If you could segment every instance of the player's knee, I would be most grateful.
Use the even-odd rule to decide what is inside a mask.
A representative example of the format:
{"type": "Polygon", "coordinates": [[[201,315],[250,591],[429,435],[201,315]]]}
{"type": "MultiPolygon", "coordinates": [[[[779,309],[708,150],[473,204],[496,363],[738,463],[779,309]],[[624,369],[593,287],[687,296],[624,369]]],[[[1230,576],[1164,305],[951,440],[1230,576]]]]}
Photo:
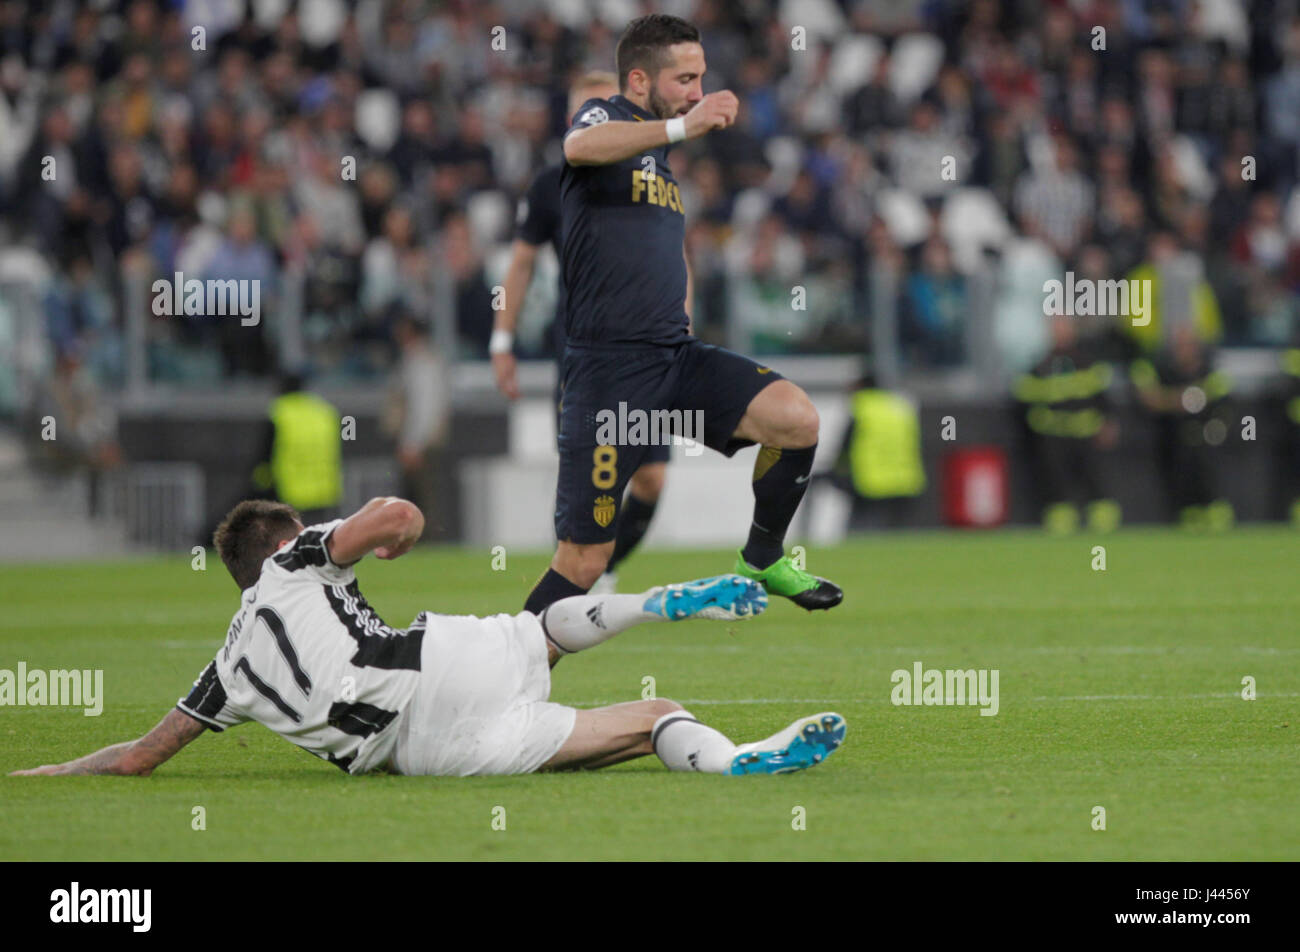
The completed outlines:
{"type": "Polygon", "coordinates": [[[590,590],[607,566],[612,549],[612,543],[599,545],[562,546],[553,565],[558,572],[579,587],[590,590]]]}
{"type": "Polygon", "coordinates": [[[685,710],[683,706],[677,702],[669,699],[655,699],[642,702],[641,710],[644,714],[643,729],[638,735],[637,748],[642,754],[650,754],[654,752],[652,740],[652,733],[655,723],[666,715],[685,710]]]}
{"type": "Polygon", "coordinates": [[[670,699],[655,699],[647,702],[647,710],[656,720],[668,714],[684,710],[683,705],[670,699]]]}
{"type": "Polygon", "coordinates": [[[789,448],[796,449],[811,446],[818,442],[820,419],[817,410],[805,393],[799,390],[799,398],[791,403],[786,428],[786,438],[789,448]]]}

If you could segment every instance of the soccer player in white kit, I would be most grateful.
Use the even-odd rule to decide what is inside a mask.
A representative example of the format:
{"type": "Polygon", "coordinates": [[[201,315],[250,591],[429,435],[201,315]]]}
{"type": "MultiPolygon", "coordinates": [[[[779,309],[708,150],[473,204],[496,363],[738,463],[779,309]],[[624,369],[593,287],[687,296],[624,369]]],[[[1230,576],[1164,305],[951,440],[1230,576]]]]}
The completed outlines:
{"type": "Polygon", "coordinates": [[[234,508],[216,532],[216,547],[243,594],[223,646],[174,709],[147,735],[63,764],[40,767],[17,774],[148,774],[201,734],[255,720],[302,749],[355,775],[378,770],[410,775],[520,774],[537,771],[604,767],[654,752],[669,769],[727,774],[786,773],[819,764],[840,745],[846,732],[843,717],[830,712],[805,717],[764,741],[739,745],[698,721],[678,703],[663,698],[581,710],[549,702],[550,668],[562,655],[589,648],[636,624],[699,618],[739,620],[758,614],[767,606],[763,586],[738,574],[656,588],[637,595],[585,595],[559,600],[537,615],[451,616],[421,612],[407,629],[391,629],[370,607],[359,589],[352,566],[368,553],[391,560],[408,551],[423,531],[424,517],[414,503],[391,497],[374,499],[350,517],[304,528],[291,506],[267,501],[244,501],[234,508]]]}

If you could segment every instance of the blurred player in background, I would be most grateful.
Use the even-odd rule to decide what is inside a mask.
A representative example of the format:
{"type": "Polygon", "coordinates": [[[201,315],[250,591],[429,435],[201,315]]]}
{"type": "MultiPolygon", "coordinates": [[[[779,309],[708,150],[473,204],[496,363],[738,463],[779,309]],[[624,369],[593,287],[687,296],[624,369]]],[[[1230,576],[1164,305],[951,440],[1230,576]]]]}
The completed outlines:
{"type": "Polygon", "coordinates": [[[753,443],[761,444],[753,475],[754,519],[734,570],[808,609],[831,608],[843,599],[840,588],[797,567],[784,552],[784,536],[808,485],[818,440],[818,414],[804,391],[765,366],[692,337],[686,309],[687,286],[681,194],[666,157],[670,146],[732,125],[739,102],[730,90],[703,95],[704,53],[697,28],[680,18],[654,14],[631,22],[615,50],[620,95],[586,100],[565,137],[561,190],[563,233],[560,259],[566,291],[566,349],[562,361],[563,396],[555,523],[558,547],[550,567],[526,600],[526,609],[538,614],[557,600],[587,592],[607,567],[614,548],[614,521],[628,480],[645,459],[645,440],[612,445],[601,439],[596,418],[603,412],[678,413],[684,419],[702,418],[704,444],[728,456],[753,443]]]}
{"type": "MultiPolygon", "coordinates": [[[[385,409],[383,422],[386,433],[394,438],[396,460],[400,468],[404,495],[416,502],[427,514],[446,512],[442,502],[452,491],[452,470],[444,456],[451,423],[451,390],[447,362],[432,342],[429,325],[404,313],[396,324],[394,332],[400,348],[400,361],[385,409]]],[[[426,526],[425,539],[446,539],[445,526],[426,526]]]]}
{"type": "MultiPolygon", "coordinates": [[[[504,284],[506,306],[496,313],[493,335],[489,348],[498,389],[510,400],[518,399],[517,361],[513,352],[514,335],[524,297],[531,283],[538,249],[549,243],[559,259],[561,244],[560,179],[563,163],[555,163],[537,173],[519,207],[517,231],[504,284]]],[[[617,521],[616,544],[606,569],[590,590],[594,593],[615,591],[617,567],[641,541],[649,527],[663,489],[671,447],[657,444],[648,448],[645,460],[632,476],[617,521]]],[[[571,119],[584,101],[592,98],[605,99],[618,92],[617,78],[612,73],[596,71],[585,74],[570,88],[566,119],[571,119]]],[[[565,287],[562,272],[558,281],[553,336],[557,357],[562,359],[565,347],[564,328],[565,287]]],[[[557,372],[555,394],[557,438],[559,433],[562,396],[561,375],[557,372]]],[[[689,273],[686,308],[690,313],[689,273]]]]}

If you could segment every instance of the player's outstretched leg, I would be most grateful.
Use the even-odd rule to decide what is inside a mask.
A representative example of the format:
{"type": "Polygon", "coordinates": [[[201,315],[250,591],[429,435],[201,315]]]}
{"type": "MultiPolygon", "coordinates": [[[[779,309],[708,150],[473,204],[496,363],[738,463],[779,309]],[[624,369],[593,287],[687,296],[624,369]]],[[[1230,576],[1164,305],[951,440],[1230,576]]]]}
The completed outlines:
{"type": "Polygon", "coordinates": [[[806,491],[817,446],[819,421],[816,411],[805,393],[787,380],[778,380],[759,392],[750,403],[737,428],[735,436],[761,443],[753,472],[754,514],[748,540],[740,554],[734,571],[762,583],[770,594],[780,595],[809,610],[828,609],[842,602],[843,592],[834,583],[799,569],[784,551],[784,536],[806,491]]]}
{"type": "Polygon", "coordinates": [[[670,770],[710,772],[734,775],[789,773],[809,768],[822,762],[840,746],[846,734],[846,723],[839,714],[828,712],[801,718],[780,732],[758,742],[735,745],[719,732],[700,723],[686,710],[665,714],[657,720],[651,732],[651,747],[670,770]]]}
{"type": "Polygon", "coordinates": [[[609,766],[653,753],[672,771],[711,773],[736,776],[763,773],[790,773],[820,764],[842,744],[846,730],[843,718],[836,713],[823,713],[799,719],[784,730],[764,740],[739,746],[717,730],[700,722],[678,703],[665,698],[577,711],[573,731],[558,752],[541,769],[545,771],[587,769],[609,766]]]}
{"type": "Polygon", "coordinates": [[[549,605],[539,617],[543,630],[552,646],[562,655],[590,648],[637,624],[698,618],[718,620],[741,620],[761,613],[767,606],[767,595],[759,583],[738,575],[726,575],[654,588],[640,594],[584,595],[566,598],[549,605]]]}

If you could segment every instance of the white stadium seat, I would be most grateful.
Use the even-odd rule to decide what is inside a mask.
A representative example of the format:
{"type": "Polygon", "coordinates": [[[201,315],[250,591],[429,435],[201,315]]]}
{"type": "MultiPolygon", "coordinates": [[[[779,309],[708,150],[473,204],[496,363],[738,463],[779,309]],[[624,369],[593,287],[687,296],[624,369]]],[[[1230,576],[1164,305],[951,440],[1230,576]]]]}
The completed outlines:
{"type": "Polygon", "coordinates": [[[508,232],[513,220],[513,207],[502,192],[495,190],[483,190],[470,197],[467,203],[467,222],[476,245],[481,248],[488,247],[508,232]]]}
{"type": "Polygon", "coordinates": [[[387,152],[396,141],[400,130],[401,117],[398,99],[390,89],[372,88],[358,94],[355,113],[355,125],[357,133],[364,142],[377,152],[387,152]]]}
{"type": "Polygon", "coordinates": [[[876,198],[877,210],[895,241],[902,247],[908,247],[924,240],[928,236],[930,228],[930,217],[920,199],[910,192],[895,188],[889,188],[880,190],[876,198]]]}
{"type": "Polygon", "coordinates": [[[890,83],[900,102],[909,103],[920,97],[933,83],[943,63],[944,51],[942,42],[935,36],[927,34],[908,34],[899,38],[894,47],[890,73],[890,83]]]}
{"type": "Polygon", "coordinates": [[[829,77],[832,87],[842,96],[851,94],[869,82],[884,51],[883,44],[876,36],[852,34],[839,39],[832,54],[829,77]]]}
{"type": "Polygon", "coordinates": [[[940,216],[940,231],[952,249],[954,262],[958,269],[966,273],[973,273],[982,267],[984,249],[990,248],[1001,249],[1014,233],[1000,203],[988,189],[970,187],[957,189],[946,197],[940,216]]]}

